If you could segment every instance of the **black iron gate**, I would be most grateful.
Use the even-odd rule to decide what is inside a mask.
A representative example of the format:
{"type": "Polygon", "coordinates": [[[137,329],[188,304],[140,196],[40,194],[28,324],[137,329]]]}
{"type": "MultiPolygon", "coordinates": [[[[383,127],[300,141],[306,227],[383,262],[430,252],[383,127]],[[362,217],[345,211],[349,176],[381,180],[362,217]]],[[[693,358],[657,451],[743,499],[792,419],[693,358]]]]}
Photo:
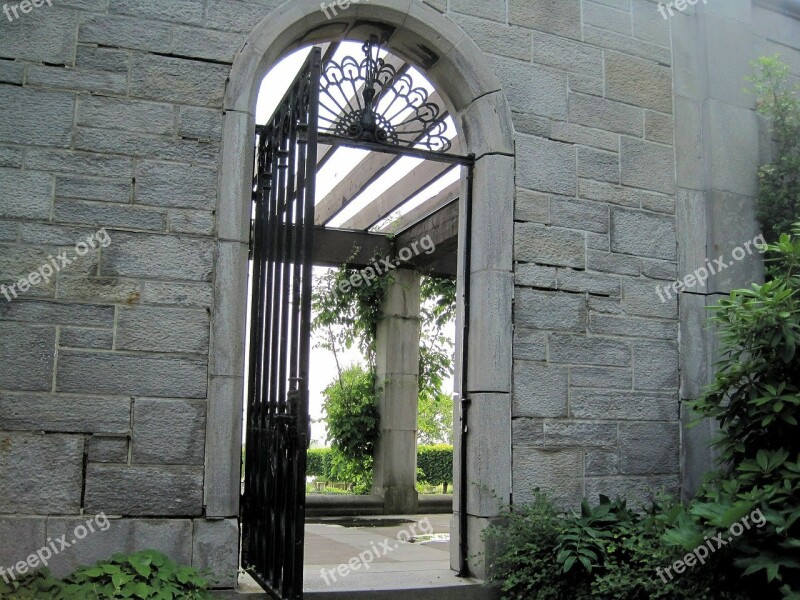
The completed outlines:
{"type": "Polygon", "coordinates": [[[242,566],[273,596],[282,600],[302,599],[306,455],[308,435],[308,375],[310,336],[315,180],[317,153],[318,108],[321,50],[315,48],[275,112],[269,124],[256,129],[257,138],[251,244],[252,269],[251,318],[246,429],[245,483],[241,502],[242,543],[242,566]]]}

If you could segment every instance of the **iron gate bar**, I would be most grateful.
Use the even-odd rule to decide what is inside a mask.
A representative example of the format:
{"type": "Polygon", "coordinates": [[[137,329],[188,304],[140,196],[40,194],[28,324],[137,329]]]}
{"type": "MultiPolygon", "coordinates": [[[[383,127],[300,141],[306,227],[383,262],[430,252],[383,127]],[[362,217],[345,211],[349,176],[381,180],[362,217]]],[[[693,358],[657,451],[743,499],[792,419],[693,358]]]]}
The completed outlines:
{"type": "Polygon", "coordinates": [[[318,137],[320,143],[335,146],[341,146],[372,151],[409,156],[431,161],[465,165],[472,165],[476,162],[474,156],[465,156],[453,154],[445,154],[427,150],[410,147],[391,146],[382,143],[363,141],[357,141],[335,135],[320,133],[318,137]]]}

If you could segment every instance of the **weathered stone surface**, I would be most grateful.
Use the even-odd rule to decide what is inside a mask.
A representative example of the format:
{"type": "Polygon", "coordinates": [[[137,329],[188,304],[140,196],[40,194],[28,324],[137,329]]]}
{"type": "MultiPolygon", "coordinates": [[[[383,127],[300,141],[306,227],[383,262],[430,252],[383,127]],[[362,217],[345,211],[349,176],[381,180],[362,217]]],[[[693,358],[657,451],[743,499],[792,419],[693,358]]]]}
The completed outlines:
{"type": "Polygon", "coordinates": [[[495,71],[502,84],[511,109],[522,113],[533,114],[559,119],[565,119],[567,115],[567,76],[544,69],[529,63],[501,57],[492,58],[492,63],[495,71]]]}
{"type": "Polygon", "coordinates": [[[131,179],[111,179],[77,176],[58,176],[56,179],[55,194],[60,197],[126,203],[130,202],[132,183],[131,179]]]}
{"type": "Polygon", "coordinates": [[[114,232],[112,244],[104,250],[100,274],[133,277],[160,278],[178,280],[209,281],[211,276],[213,256],[213,246],[209,240],[195,238],[114,232]]]}
{"type": "Polygon", "coordinates": [[[283,3],[279,0],[264,0],[258,3],[240,2],[230,2],[230,0],[209,0],[207,9],[206,26],[213,29],[218,29],[248,32],[253,28],[253,24],[258,22],[268,15],[273,9],[283,3]]]}
{"type": "Polygon", "coordinates": [[[142,161],[137,169],[136,192],[136,203],[147,205],[204,209],[213,209],[215,205],[217,171],[207,168],[149,161],[142,161]]]}
{"type": "Polygon", "coordinates": [[[96,432],[115,433],[124,433],[128,431],[130,420],[130,399],[126,397],[57,394],[1,391],[0,396],[0,428],[12,430],[55,431],[67,433],[92,433],[96,432]]]}
{"type": "Polygon", "coordinates": [[[546,350],[547,334],[544,332],[515,325],[513,348],[513,354],[515,359],[522,359],[536,361],[546,361],[546,350]]]}
{"type": "Polygon", "coordinates": [[[124,157],[85,153],[53,148],[27,148],[25,155],[25,166],[27,170],[44,171],[52,171],[62,174],[72,174],[102,177],[133,177],[132,159],[124,157]]]}
{"type": "Polygon", "coordinates": [[[601,204],[556,196],[551,199],[550,224],[556,226],[601,233],[607,233],[609,229],[609,212],[608,207],[601,204]]]}
{"type": "Polygon", "coordinates": [[[140,355],[76,352],[63,350],[59,359],[56,387],[58,391],[145,395],[184,398],[205,398],[207,384],[207,363],[206,359],[157,355],[140,355]]]}
{"type": "Polygon", "coordinates": [[[0,168],[0,217],[38,219],[48,219],[52,202],[52,179],[48,174],[29,172],[22,172],[16,169],[6,168],[0,168]]]}
{"type": "Polygon", "coordinates": [[[203,463],[205,442],[205,401],[170,400],[138,398],[134,402],[133,424],[132,457],[134,463],[147,464],[168,464],[199,465],[203,463]]]}
{"type": "Polygon", "coordinates": [[[12,242],[16,241],[17,237],[17,223],[13,221],[0,221],[0,241],[7,241],[12,242]]]}
{"type": "Polygon", "coordinates": [[[93,43],[105,46],[167,53],[171,51],[171,28],[170,24],[147,20],[120,17],[92,16],[83,20],[78,33],[78,41],[82,43],[93,43]]]}
{"type": "Polygon", "coordinates": [[[609,450],[590,448],[585,452],[585,463],[584,467],[586,476],[596,476],[617,475],[619,472],[619,458],[617,450],[609,450]]]}
{"type": "Polygon", "coordinates": [[[98,463],[127,463],[128,459],[128,437],[108,437],[95,435],[89,438],[87,458],[89,462],[98,463]]]}
{"type": "MultiPolygon", "coordinates": [[[[78,12],[63,10],[53,10],[47,9],[33,11],[12,23],[4,22],[0,43],[0,56],[53,64],[67,64],[71,62],[75,44],[75,33],[78,23],[78,12]]],[[[0,101],[1,106],[14,106],[5,103],[0,101]]]]}
{"type": "Polygon", "coordinates": [[[643,257],[650,257],[673,261],[677,260],[677,247],[676,224],[674,217],[658,215],[648,212],[614,208],[611,212],[611,248],[613,252],[633,255],[643,257]]]}
{"type": "Polygon", "coordinates": [[[483,2],[479,0],[454,0],[451,4],[451,10],[457,13],[461,13],[490,20],[505,22],[506,18],[505,1],[496,1],[483,2]]]}
{"type": "Polygon", "coordinates": [[[560,449],[556,450],[521,447],[513,447],[513,477],[514,501],[522,504],[532,502],[534,498],[533,491],[538,488],[549,493],[552,500],[557,506],[574,508],[579,505],[583,496],[583,451],[576,449],[560,449]]]}
{"type": "Polygon", "coordinates": [[[518,417],[556,418],[567,416],[568,373],[567,369],[549,364],[514,360],[514,383],[513,416],[518,417]]]}
{"type": "Polygon", "coordinates": [[[102,510],[110,514],[159,516],[197,516],[202,512],[203,488],[202,467],[148,466],[132,466],[89,464],[86,473],[85,505],[88,511],[102,510]]]}
{"type": "Polygon", "coordinates": [[[570,385],[576,387],[586,387],[602,389],[632,389],[632,372],[630,369],[601,367],[572,367],[570,370],[570,385]]]}
{"type": "Polygon", "coordinates": [[[557,279],[558,281],[558,289],[571,292],[578,292],[604,296],[619,296],[621,288],[619,277],[591,273],[583,271],[577,271],[570,269],[558,269],[557,279]]]}
{"type": "Polygon", "coordinates": [[[594,129],[571,123],[563,122],[553,122],[550,136],[555,140],[592,147],[615,152],[619,151],[619,135],[598,129],[594,129]]]}
{"type": "Polygon", "coordinates": [[[556,69],[589,77],[602,78],[602,52],[599,48],[572,41],[555,35],[534,31],[532,35],[533,49],[533,61],[556,69]]]}
{"type": "Polygon", "coordinates": [[[137,55],[132,57],[130,92],[133,97],[206,106],[221,106],[224,92],[224,84],[231,68],[225,65],[153,55],[137,55]]]}
{"type": "Polygon", "coordinates": [[[670,47],[670,26],[669,21],[663,18],[658,10],[654,10],[652,3],[645,0],[632,0],[631,5],[632,11],[634,36],[639,39],[643,40],[666,47],[670,47]]]}
{"type": "Polygon", "coordinates": [[[521,188],[516,188],[515,207],[515,213],[514,217],[517,221],[541,223],[546,224],[550,224],[550,195],[521,188]]]}
{"type": "Polygon", "coordinates": [[[18,168],[22,166],[23,162],[23,153],[22,148],[7,146],[0,146],[0,167],[13,167],[18,168]]]}
{"type": "Polygon", "coordinates": [[[469,514],[484,517],[496,516],[511,502],[512,470],[512,410],[510,394],[473,394],[470,409],[470,434],[467,438],[467,454],[470,458],[467,464],[467,482],[483,482],[479,489],[468,495],[467,507],[469,514]]]}
{"type": "Polygon", "coordinates": [[[127,73],[129,69],[130,55],[127,51],[115,49],[82,45],[78,45],[76,53],[76,67],[83,70],[99,71],[122,72],[127,73]]]}
{"type": "Polygon", "coordinates": [[[621,182],[625,185],[671,194],[675,192],[674,171],[674,159],[673,148],[641,140],[623,136],[621,142],[621,182]]]}
{"type": "Polygon", "coordinates": [[[0,60],[0,83],[8,83],[21,85],[23,81],[25,68],[24,64],[8,60],[0,60]]]}
{"type": "Polygon", "coordinates": [[[31,322],[35,324],[68,325],[112,328],[114,318],[114,308],[79,304],[70,304],[40,301],[20,301],[18,302],[0,304],[0,319],[7,321],[31,322]]]}
{"type": "Polygon", "coordinates": [[[678,384],[679,364],[678,346],[676,342],[666,341],[638,341],[633,342],[634,362],[634,389],[671,390],[677,388],[678,384]]]}
{"type": "Polygon", "coordinates": [[[617,438],[618,426],[614,423],[602,423],[571,421],[558,421],[546,420],[544,424],[545,447],[616,447],[618,442],[617,438]]]}
{"type": "Polygon", "coordinates": [[[16,323],[0,322],[0,354],[3,358],[3,367],[0,371],[0,388],[8,390],[49,390],[52,385],[52,376],[55,347],[55,327],[33,327],[16,323]]]}
{"type": "Polygon", "coordinates": [[[569,121],[576,124],[619,133],[641,136],[643,132],[643,113],[640,108],[590,95],[575,93],[569,93],[569,121]]]}
{"type": "Polygon", "coordinates": [[[526,135],[519,135],[517,139],[517,184],[525,188],[539,191],[556,193],[571,196],[575,194],[577,188],[576,169],[576,154],[573,146],[526,135]]]}
{"type": "Polygon", "coordinates": [[[609,99],[615,100],[665,113],[672,114],[672,80],[670,68],[624,54],[613,52],[604,52],[605,61],[606,93],[609,99]]]}
{"type": "Polygon", "coordinates": [[[203,353],[208,352],[209,334],[209,319],[206,311],[168,308],[140,307],[119,307],[117,317],[117,325],[116,348],[122,350],[132,350],[156,352],[180,352],[203,353]]]}
{"type": "Polygon", "coordinates": [[[215,228],[215,216],[213,212],[207,211],[183,210],[171,210],[169,220],[169,231],[177,233],[187,233],[203,235],[213,235],[215,228]]]}
{"type": "Polygon", "coordinates": [[[83,300],[98,302],[134,304],[140,301],[141,295],[141,283],[133,280],[121,280],[115,277],[95,277],[89,278],[82,276],[66,276],[62,275],[59,279],[56,297],[60,299],[83,300]]]}
{"type": "MultiPolygon", "coordinates": [[[[107,559],[115,553],[131,554],[144,549],[153,549],[161,552],[180,564],[189,565],[192,560],[192,521],[171,519],[134,519],[102,518],[107,514],[113,514],[107,507],[97,507],[105,513],[95,516],[92,525],[95,530],[91,535],[91,541],[84,541],[53,557],[51,565],[54,576],[62,577],[72,572],[80,565],[91,565],[98,561],[107,559]]],[[[47,525],[47,536],[55,541],[64,534],[68,542],[72,538],[76,529],[81,525],[85,527],[88,520],[93,517],[86,516],[79,518],[71,518],[49,517],[47,525]]]]}
{"type": "Polygon", "coordinates": [[[90,96],[81,98],[78,107],[78,125],[114,129],[120,129],[157,134],[170,134],[174,132],[175,126],[175,112],[172,105],[145,101],[90,96]]]}
{"type": "Polygon", "coordinates": [[[0,562],[6,569],[17,564],[46,545],[46,517],[19,517],[7,516],[0,518],[0,539],[7,543],[0,544],[0,562]]]}
{"type": "Polygon", "coordinates": [[[194,520],[192,566],[201,569],[208,569],[212,574],[216,587],[236,587],[239,562],[239,525],[237,519],[215,520],[198,520],[194,520]]]}
{"type": "Polygon", "coordinates": [[[641,272],[641,261],[636,257],[607,252],[597,251],[589,249],[587,252],[588,262],[586,267],[590,270],[627,275],[638,276],[641,272]]]}
{"type": "Polygon", "coordinates": [[[581,8],[579,0],[509,0],[509,23],[515,24],[561,36],[581,40],[581,8]]]}
{"type": "Polygon", "coordinates": [[[662,303],[656,293],[656,286],[663,283],[645,279],[637,280],[628,279],[623,282],[623,296],[622,307],[627,314],[646,317],[657,317],[671,319],[677,319],[677,298],[667,299],[662,303]]]}
{"type": "Polygon", "coordinates": [[[619,183],[620,173],[619,154],[615,152],[608,152],[586,147],[578,147],[578,177],[613,183],[619,183]]]}
{"type": "Polygon", "coordinates": [[[677,323],[673,321],[649,319],[630,318],[599,314],[590,314],[589,330],[594,333],[629,337],[663,339],[671,340],[676,339],[678,334],[677,323]]]}
{"type": "Polygon", "coordinates": [[[36,86],[106,95],[123,95],[127,93],[128,81],[125,73],[107,72],[91,73],[70,68],[30,66],[28,70],[27,83],[36,86]]]}
{"type": "Polygon", "coordinates": [[[577,419],[598,420],[676,420],[678,415],[678,404],[677,393],[673,394],[664,393],[660,394],[614,390],[600,391],[577,388],[571,391],[570,400],[570,416],[577,419]]]}
{"type": "Polygon", "coordinates": [[[158,304],[191,307],[210,307],[212,303],[212,290],[210,284],[204,283],[193,284],[187,283],[176,283],[149,281],[144,284],[144,294],[143,301],[148,304],[158,304]]]}
{"type": "Polygon", "coordinates": [[[526,418],[515,418],[512,422],[512,442],[513,446],[528,447],[540,447],[544,446],[544,434],[543,421],[526,418]]]}
{"type": "Polygon", "coordinates": [[[120,14],[143,18],[197,25],[202,25],[204,14],[204,3],[200,0],[173,0],[166,5],[158,0],[118,0],[110,7],[112,12],[120,14]]]}
{"type": "Polygon", "coordinates": [[[204,140],[219,141],[221,137],[222,127],[222,111],[195,107],[181,107],[180,112],[180,120],[178,128],[178,133],[181,137],[195,139],[204,140]]]}
{"type": "Polygon", "coordinates": [[[649,278],[666,280],[671,282],[677,280],[678,275],[677,268],[677,264],[671,261],[652,260],[646,258],[642,260],[642,275],[649,278]]]}
{"type": "Polygon", "coordinates": [[[155,231],[164,231],[166,224],[166,211],[150,209],[105,203],[101,203],[70,199],[64,199],[58,198],[55,203],[55,217],[59,222],[68,223],[75,223],[100,226],[126,228],[155,231]]]}
{"type": "Polygon", "coordinates": [[[530,263],[518,263],[515,268],[515,284],[518,286],[527,286],[554,290],[557,289],[557,269],[554,267],[545,267],[530,263]]]}
{"type": "Polygon", "coordinates": [[[516,223],[515,228],[515,260],[551,265],[579,268],[583,268],[586,263],[585,237],[582,233],[565,229],[546,227],[538,224],[528,223],[516,223]]]}
{"type": "Polygon", "coordinates": [[[649,506],[661,494],[665,493],[675,497],[679,496],[680,486],[680,476],[639,476],[617,477],[586,477],[585,482],[586,497],[596,499],[602,494],[612,498],[619,497],[626,497],[630,506],[649,506]]]}
{"type": "Polygon", "coordinates": [[[587,307],[585,297],[581,295],[542,291],[529,289],[517,289],[514,310],[514,317],[515,323],[525,326],[531,326],[535,328],[562,331],[585,331],[587,323],[587,307]]]}
{"type": "Polygon", "coordinates": [[[667,212],[674,213],[675,200],[673,196],[643,190],[584,179],[579,179],[579,197],[634,208],[643,208],[660,212],[667,212]],[[669,210],[670,205],[674,210],[669,210]]]}
{"type": "Polygon", "coordinates": [[[674,141],[674,120],[672,115],[646,110],[645,113],[645,138],[663,144],[672,145],[674,141]]]}
{"type": "Polygon", "coordinates": [[[159,137],[133,132],[78,127],[75,136],[75,149],[100,153],[112,153],[152,159],[167,160],[204,164],[215,163],[219,157],[219,145],[215,143],[189,140],[177,140],[166,137],[159,137]]]}
{"type": "Polygon", "coordinates": [[[549,353],[550,361],[557,363],[562,363],[609,366],[628,366],[631,362],[631,348],[628,342],[614,339],[572,335],[556,334],[551,334],[549,338],[549,353]]]}
{"type": "Polygon", "coordinates": [[[619,425],[620,463],[620,474],[641,475],[668,474],[680,472],[679,452],[680,444],[679,423],[623,423],[619,425]]]}
{"type": "Polygon", "coordinates": [[[81,489],[83,462],[83,440],[82,436],[56,435],[39,435],[16,433],[0,433],[0,512],[5,513],[45,514],[49,513],[62,514],[77,513],[81,506],[81,489]]]}
{"type": "MultiPolygon", "coordinates": [[[[455,22],[462,27],[482,50],[520,60],[530,61],[531,55],[531,34],[529,30],[500,23],[482,18],[455,14],[451,16],[455,22]]],[[[488,6],[488,4],[472,2],[473,6],[488,6]]]]}

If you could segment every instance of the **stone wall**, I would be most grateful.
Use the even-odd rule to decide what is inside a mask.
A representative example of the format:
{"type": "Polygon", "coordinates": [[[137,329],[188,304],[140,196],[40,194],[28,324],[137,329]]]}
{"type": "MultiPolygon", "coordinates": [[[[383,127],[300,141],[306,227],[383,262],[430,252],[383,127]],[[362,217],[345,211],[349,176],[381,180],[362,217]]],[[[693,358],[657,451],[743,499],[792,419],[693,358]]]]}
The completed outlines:
{"type": "MultiPolygon", "coordinates": [[[[247,250],[234,225],[241,215],[215,211],[228,190],[218,177],[225,160],[245,161],[222,153],[223,100],[233,64],[251,30],[268,15],[298,13],[297,36],[322,23],[317,2],[265,0],[58,0],[0,25],[0,283],[18,280],[104,226],[110,239],[10,303],[0,296],[0,565],[11,565],[99,511],[115,517],[111,528],[78,543],[53,564],[56,574],[119,550],[159,547],[179,561],[214,567],[226,587],[234,582],[237,556],[238,402],[241,395],[242,294],[231,281],[247,250]],[[235,309],[219,313],[221,296],[235,309]]],[[[652,487],[681,488],[680,384],[683,398],[693,398],[710,365],[709,335],[700,331],[706,298],[695,295],[661,303],[654,288],[683,276],[699,257],[715,256],[753,236],[752,200],[759,138],[752,106],[737,94],[750,57],[780,48],[799,74],[797,20],[745,0],[709,0],[706,8],[664,20],[653,2],[636,0],[429,0],[423,12],[418,0],[399,0],[391,15],[441,11],[478,45],[508,101],[486,97],[477,114],[511,108],[517,157],[488,151],[476,170],[487,197],[515,181],[513,401],[502,385],[477,387],[471,472],[487,489],[471,499],[470,554],[479,551],[478,529],[498,512],[500,500],[527,501],[534,485],[551,489],[566,505],[602,493],[644,497],[652,487]],[[745,32],[752,44],[732,55],[729,42],[745,32]],[[490,462],[508,454],[512,461],[511,474],[490,462]]],[[[511,306],[511,285],[496,275],[474,278],[474,302],[511,306]]],[[[487,350],[503,342],[484,338],[470,369],[504,372],[503,356],[487,350]]],[[[377,0],[354,8],[375,21],[391,11],[377,0]]],[[[684,445],[684,476],[706,464],[684,445]]],[[[739,277],[715,283],[714,294],[758,274],[751,269],[739,277]]],[[[492,226],[491,206],[484,205],[475,217],[492,226]]],[[[249,123],[247,113],[229,110],[224,119],[249,123]]],[[[481,86],[441,91],[457,98],[481,86]]],[[[424,32],[440,45],[447,32],[424,32]]],[[[338,35],[322,27],[317,38],[338,35]]]]}

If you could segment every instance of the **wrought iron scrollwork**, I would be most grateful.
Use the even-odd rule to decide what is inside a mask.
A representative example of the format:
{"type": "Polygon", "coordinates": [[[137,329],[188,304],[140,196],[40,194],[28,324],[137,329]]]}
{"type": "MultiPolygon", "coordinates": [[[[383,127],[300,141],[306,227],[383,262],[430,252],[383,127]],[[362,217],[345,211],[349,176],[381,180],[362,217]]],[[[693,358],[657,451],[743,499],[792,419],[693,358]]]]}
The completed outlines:
{"type": "Polygon", "coordinates": [[[363,46],[364,58],[360,61],[349,55],[339,62],[331,61],[324,62],[320,82],[320,133],[357,141],[375,142],[392,146],[416,147],[438,152],[447,152],[451,147],[451,141],[446,136],[447,128],[442,107],[431,101],[427,90],[414,84],[413,78],[407,73],[401,74],[381,57],[381,45],[377,36],[373,35],[363,46]]]}

